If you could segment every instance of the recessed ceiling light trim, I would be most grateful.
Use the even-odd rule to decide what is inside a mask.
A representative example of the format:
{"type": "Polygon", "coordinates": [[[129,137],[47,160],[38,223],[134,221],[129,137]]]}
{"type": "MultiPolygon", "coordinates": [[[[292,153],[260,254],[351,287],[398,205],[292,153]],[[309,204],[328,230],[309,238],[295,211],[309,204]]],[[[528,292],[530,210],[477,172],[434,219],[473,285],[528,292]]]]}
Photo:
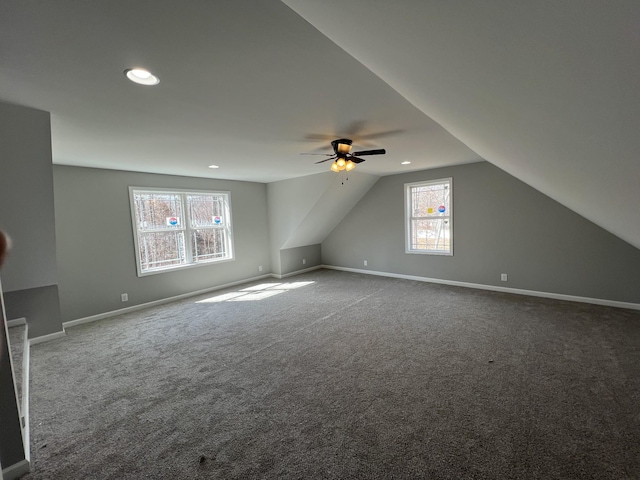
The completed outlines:
{"type": "Polygon", "coordinates": [[[157,85],[160,81],[159,78],[147,70],[139,68],[134,68],[130,69],[126,69],[124,73],[128,79],[135,83],[142,85],[149,86],[157,85]]]}

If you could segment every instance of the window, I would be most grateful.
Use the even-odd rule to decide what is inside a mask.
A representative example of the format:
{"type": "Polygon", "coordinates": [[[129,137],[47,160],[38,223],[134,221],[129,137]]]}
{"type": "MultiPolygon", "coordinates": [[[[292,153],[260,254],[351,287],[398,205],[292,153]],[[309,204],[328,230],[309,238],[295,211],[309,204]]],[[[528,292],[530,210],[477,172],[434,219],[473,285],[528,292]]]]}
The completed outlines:
{"type": "Polygon", "coordinates": [[[452,182],[452,178],[405,184],[406,204],[405,208],[406,224],[406,253],[453,255],[452,182]]]}
{"type": "Polygon", "coordinates": [[[233,244],[232,239],[230,197],[229,192],[174,191],[129,187],[138,276],[191,266],[233,259],[233,244]]]}

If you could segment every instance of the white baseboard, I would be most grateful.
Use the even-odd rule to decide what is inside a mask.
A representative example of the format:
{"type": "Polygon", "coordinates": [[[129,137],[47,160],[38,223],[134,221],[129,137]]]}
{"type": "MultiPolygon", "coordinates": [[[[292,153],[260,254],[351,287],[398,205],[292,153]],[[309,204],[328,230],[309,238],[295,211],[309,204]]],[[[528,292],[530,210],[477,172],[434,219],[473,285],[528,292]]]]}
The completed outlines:
{"type": "Polygon", "coordinates": [[[629,309],[640,310],[640,304],[634,303],[578,296],[513,288],[496,286],[440,279],[409,275],[391,273],[327,265],[322,265],[321,268],[344,271],[379,276],[396,278],[440,284],[485,290],[522,295],[585,303],[629,309]]]}
{"type": "Polygon", "coordinates": [[[29,346],[31,346],[60,338],[64,337],[66,334],[63,327],[63,330],[61,331],[29,339],[29,346]]]}
{"type": "Polygon", "coordinates": [[[7,327],[9,328],[18,326],[27,325],[26,318],[22,317],[20,318],[9,320],[7,322],[7,327]]]}
{"type": "Polygon", "coordinates": [[[25,474],[30,472],[30,464],[28,460],[23,460],[19,462],[3,469],[2,472],[2,476],[3,480],[12,480],[17,479],[25,474]]]}
{"type": "Polygon", "coordinates": [[[68,328],[79,325],[92,322],[103,319],[152,307],[211,292],[250,282],[272,277],[271,273],[262,275],[229,283],[205,289],[187,293],[158,300],[144,303],[125,308],[94,315],[69,321],[63,323],[63,328],[68,328]]]}
{"type": "Polygon", "coordinates": [[[316,266],[315,266],[292,272],[285,274],[272,274],[270,275],[274,278],[281,279],[309,272],[320,269],[325,267],[318,265],[316,266]]]}
{"type": "MultiPolygon", "coordinates": [[[[0,479],[17,479],[30,471],[30,452],[29,445],[24,438],[29,438],[28,421],[28,387],[29,383],[28,376],[29,349],[28,344],[28,325],[24,317],[10,321],[0,327],[5,329],[5,336],[9,337],[8,328],[25,325],[23,340],[22,371],[22,396],[18,404],[18,392],[15,371],[14,361],[11,349],[8,352],[10,360],[14,399],[17,404],[18,416],[23,444],[23,451],[26,459],[11,466],[1,469],[0,479]]],[[[2,312],[4,316],[4,308],[2,312]]]]}
{"type": "Polygon", "coordinates": [[[30,462],[30,444],[29,401],[30,355],[30,346],[28,336],[28,325],[26,325],[24,340],[23,351],[22,382],[22,389],[21,408],[23,441],[26,460],[30,462]]]}

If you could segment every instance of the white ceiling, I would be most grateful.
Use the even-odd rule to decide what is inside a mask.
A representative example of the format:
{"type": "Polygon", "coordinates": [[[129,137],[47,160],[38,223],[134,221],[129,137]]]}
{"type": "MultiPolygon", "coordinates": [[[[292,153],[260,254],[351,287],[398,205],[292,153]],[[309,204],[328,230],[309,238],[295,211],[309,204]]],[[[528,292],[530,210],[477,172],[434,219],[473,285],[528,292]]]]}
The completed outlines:
{"type": "Polygon", "coordinates": [[[269,182],[327,171],[328,164],[314,164],[320,157],[298,155],[324,147],[333,137],[350,136],[362,147],[386,147],[386,156],[370,157],[356,169],[376,176],[476,161],[482,157],[640,248],[640,131],[640,3],[636,0],[596,0],[464,1],[300,0],[152,1],[0,0],[0,100],[52,112],[53,163],[185,175],[269,182]],[[137,66],[148,68],[160,76],[162,82],[156,87],[140,87],[125,80],[124,69],[137,66]]]}
{"type": "Polygon", "coordinates": [[[116,1],[57,0],[53,2],[15,0],[3,1],[0,17],[0,99],[52,112],[53,163],[173,174],[268,182],[328,171],[330,164],[313,164],[323,157],[299,155],[324,146],[329,153],[331,139],[349,136],[356,140],[367,135],[402,130],[394,135],[381,136],[361,145],[386,148],[390,153],[384,157],[370,157],[360,170],[380,176],[404,169],[421,169],[439,165],[477,161],[479,157],[280,1],[116,1]],[[128,81],[122,71],[137,66],[148,68],[161,78],[158,87],[142,87],[128,81]],[[207,168],[211,163],[221,166],[216,172],[207,168]],[[410,167],[400,167],[403,160],[413,161],[410,167]],[[308,138],[323,135],[327,139],[312,141],[308,138]]]}

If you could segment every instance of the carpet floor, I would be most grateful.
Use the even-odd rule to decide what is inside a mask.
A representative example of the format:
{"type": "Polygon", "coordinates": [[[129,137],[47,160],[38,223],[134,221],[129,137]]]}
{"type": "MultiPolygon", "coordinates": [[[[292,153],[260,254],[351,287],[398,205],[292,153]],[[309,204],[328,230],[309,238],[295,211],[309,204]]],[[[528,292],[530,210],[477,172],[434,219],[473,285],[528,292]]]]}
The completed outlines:
{"type": "Polygon", "coordinates": [[[286,279],[256,282],[68,329],[66,337],[31,348],[31,406],[32,472],[24,479],[357,479],[640,479],[640,312],[635,311],[327,270],[319,270],[286,279]]]}

